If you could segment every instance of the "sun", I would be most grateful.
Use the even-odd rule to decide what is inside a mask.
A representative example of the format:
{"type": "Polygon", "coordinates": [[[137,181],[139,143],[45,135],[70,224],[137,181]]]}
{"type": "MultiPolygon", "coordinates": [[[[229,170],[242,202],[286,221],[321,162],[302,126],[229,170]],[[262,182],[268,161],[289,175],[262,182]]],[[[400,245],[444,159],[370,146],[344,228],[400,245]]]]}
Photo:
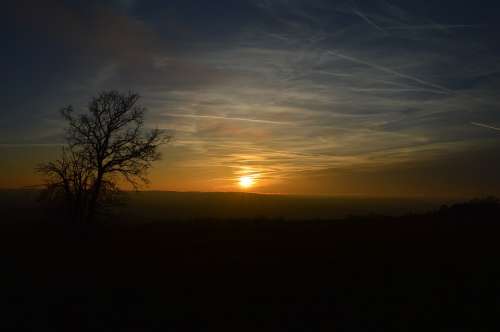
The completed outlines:
{"type": "Polygon", "coordinates": [[[254,184],[254,180],[252,177],[248,176],[243,176],[239,178],[239,185],[243,188],[249,188],[253,186],[254,184]]]}

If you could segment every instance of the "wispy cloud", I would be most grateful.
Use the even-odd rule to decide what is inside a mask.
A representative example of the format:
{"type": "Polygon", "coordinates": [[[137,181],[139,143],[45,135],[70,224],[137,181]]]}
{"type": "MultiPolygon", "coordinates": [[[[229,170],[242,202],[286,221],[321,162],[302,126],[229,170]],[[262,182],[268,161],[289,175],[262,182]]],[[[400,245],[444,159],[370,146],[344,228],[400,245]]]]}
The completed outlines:
{"type": "MultiPolygon", "coordinates": [[[[147,125],[174,131],[175,140],[170,146],[176,153],[169,162],[177,162],[181,167],[216,168],[222,171],[210,177],[210,181],[231,182],[236,174],[257,173],[263,180],[288,179],[330,169],[343,170],[388,167],[399,163],[439,158],[453,151],[470,149],[473,144],[482,145],[484,136],[474,130],[463,130],[464,123],[499,131],[497,127],[472,121],[479,118],[500,124],[498,90],[500,83],[498,55],[481,26],[465,21],[434,22],[435,15],[418,14],[383,0],[372,2],[352,2],[286,0],[268,1],[240,1],[226,9],[232,13],[223,17],[217,10],[190,12],[190,5],[183,7],[184,20],[178,20],[178,13],[166,9],[150,11],[151,17],[133,12],[140,7],[146,11],[148,5],[133,1],[114,1],[129,9],[118,13],[97,7],[89,11],[89,19],[67,6],[58,11],[54,22],[47,23],[50,14],[46,8],[34,24],[53,34],[58,30],[65,31],[58,40],[65,47],[78,47],[84,55],[69,63],[82,70],[57,81],[49,99],[63,103],[74,103],[84,108],[87,96],[102,88],[133,89],[144,95],[142,101],[149,109],[147,125]],[[87,23],[91,24],[97,38],[89,38],[87,23]],[[100,23],[112,21],[112,26],[100,23]],[[124,29],[128,37],[122,39],[124,29]]],[[[21,144],[26,133],[11,129],[5,124],[1,141],[34,148],[34,144],[21,144]]],[[[51,112],[55,107],[33,103],[21,108],[51,112]]],[[[79,52],[60,52],[64,55],[79,52]]],[[[55,130],[59,124],[50,127],[55,130]]]]}

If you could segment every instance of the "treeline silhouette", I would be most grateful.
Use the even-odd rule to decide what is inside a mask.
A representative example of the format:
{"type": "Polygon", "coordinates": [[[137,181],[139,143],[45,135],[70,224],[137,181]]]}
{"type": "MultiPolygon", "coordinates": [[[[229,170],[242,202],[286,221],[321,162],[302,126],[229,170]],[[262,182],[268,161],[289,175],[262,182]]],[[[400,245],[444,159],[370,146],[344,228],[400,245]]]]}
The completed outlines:
{"type": "Polygon", "coordinates": [[[353,217],[340,220],[295,221],[277,220],[176,221],[149,223],[102,223],[77,227],[69,223],[48,226],[45,222],[9,224],[1,231],[2,299],[6,309],[1,324],[8,328],[67,330],[153,330],[198,331],[202,330],[297,331],[368,330],[419,331],[430,328],[446,331],[495,331],[498,327],[500,288],[500,273],[498,235],[500,231],[500,205],[498,199],[488,198],[443,207],[433,212],[395,217],[353,217]]]}

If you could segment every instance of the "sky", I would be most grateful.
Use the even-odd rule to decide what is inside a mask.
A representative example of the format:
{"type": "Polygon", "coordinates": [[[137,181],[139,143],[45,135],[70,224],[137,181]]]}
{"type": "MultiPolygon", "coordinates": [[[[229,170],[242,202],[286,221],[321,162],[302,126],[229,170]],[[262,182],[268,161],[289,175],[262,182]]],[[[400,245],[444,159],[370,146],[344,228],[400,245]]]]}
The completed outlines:
{"type": "Polygon", "coordinates": [[[196,1],[192,0],[146,1],[123,0],[107,1],[19,1],[6,2],[2,11],[2,51],[0,55],[2,103],[0,111],[0,188],[16,188],[40,184],[41,180],[33,171],[36,164],[56,158],[62,146],[64,123],[58,110],[70,104],[83,113],[91,97],[103,90],[134,91],[141,95],[140,103],[147,108],[146,127],[165,129],[175,138],[162,149],[163,158],[151,169],[149,190],[204,191],[249,191],[267,193],[389,196],[467,196],[500,195],[500,44],[499,1],[287,0],[196,1]]]}

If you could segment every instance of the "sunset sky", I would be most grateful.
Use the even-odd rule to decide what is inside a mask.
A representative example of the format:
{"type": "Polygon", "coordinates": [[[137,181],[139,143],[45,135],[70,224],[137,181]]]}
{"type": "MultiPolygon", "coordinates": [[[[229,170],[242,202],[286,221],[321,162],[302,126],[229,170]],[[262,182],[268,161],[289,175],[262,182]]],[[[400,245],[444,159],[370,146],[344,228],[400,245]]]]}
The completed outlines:
{"type": "Polygon", "coordinates": [[[244,191],[274,193],[391,196],[474,196],[500,193],[500,4],[496,1],[411,1],[377,0],[364,1],[262,0],[76,1],[22,1],[11,1],[2,11],[2,45],[1,58],[3,102],[0,112],[0,188],[18,188],[42,183],[33,170],[36,164],[56,158],[63,142],[64,123],[58,110],[70,103],[83,112],[91,96],[102,90],[136,91],[142,96],[140,103],[148,108],[147,126],[165,129],[174,136],[173,141],[162,148],[163,158],[150,172],[151,184],[144,189],[190,191],[244,191]]]}

